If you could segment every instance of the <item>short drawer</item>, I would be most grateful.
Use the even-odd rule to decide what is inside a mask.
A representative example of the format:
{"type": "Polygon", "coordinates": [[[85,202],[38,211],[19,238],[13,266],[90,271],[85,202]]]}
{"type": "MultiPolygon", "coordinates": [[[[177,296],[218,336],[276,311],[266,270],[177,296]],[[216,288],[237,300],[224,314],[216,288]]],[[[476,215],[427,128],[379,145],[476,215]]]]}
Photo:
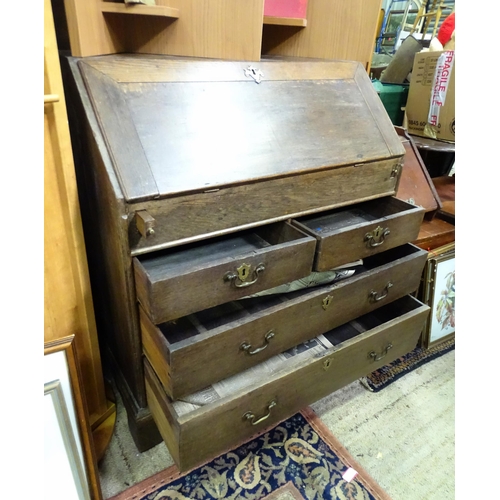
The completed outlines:
{"type": "Polygon", "coordinates": [[[290,416],[297,411],[412,350],[416,345],[430,308],[409,295],[325,334],[326,346],[317,345],[311,350],[302,345],[238,375],[176,402],[168,398],[152,366],[145,359],[145,375],[148,403],[153,417],[179,469],[185,471],[194,467],[261,432],[290,416]]]}
{"type": "Polygon", "coordinates": [[[331,284],[294,292],[239,300],[155,326],[143,309],[140,313],[143,351],[155,369],[168,395],[174,399],[194,391],[253,366],[299,343],[312,338],[346,322],[417,290],[428,253],[411,244],[407,244],[366,259],[353,276],[331,284]]]}
{"type": "Polygon", "coordinates": [[[375,254],[415,240],[418,235],[425,212],[423,208],[415,206],[393,197],[386,197],[315,215],[296,219],[291,222],[305,232],[315,237],[318,242],[314,270],[319,271],[325,271],[355,260],[364,258],[375,254]]]}
{"type": "Polygon", "coordinates": [[[282,222],[212,240],[163,251],[155,254],[137,257],[133,259],[138,300],[153,322],[157,324],[177,318],[221,304],[307,276],[311,272],[315,251],[316,240],[286,222],[282,222]]]}

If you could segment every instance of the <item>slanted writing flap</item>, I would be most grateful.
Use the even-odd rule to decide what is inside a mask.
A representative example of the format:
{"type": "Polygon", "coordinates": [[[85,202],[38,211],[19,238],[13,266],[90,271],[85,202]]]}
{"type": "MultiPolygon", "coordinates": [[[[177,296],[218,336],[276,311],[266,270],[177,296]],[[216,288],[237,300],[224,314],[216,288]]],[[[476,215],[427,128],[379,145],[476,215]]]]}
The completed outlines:
{"type": "Polygon", "coordinates": [[[80,60],[79,66],[126,199],[132,201],[167,197],[311,171],[402,157],[404,150],[366,72],[359,63],[346,61],[272,60],[253,63],[178,58],[164,56],[114,55],[80,60]],[[113,94],[113,106],[98,105],[98,94],[113,94]]]}

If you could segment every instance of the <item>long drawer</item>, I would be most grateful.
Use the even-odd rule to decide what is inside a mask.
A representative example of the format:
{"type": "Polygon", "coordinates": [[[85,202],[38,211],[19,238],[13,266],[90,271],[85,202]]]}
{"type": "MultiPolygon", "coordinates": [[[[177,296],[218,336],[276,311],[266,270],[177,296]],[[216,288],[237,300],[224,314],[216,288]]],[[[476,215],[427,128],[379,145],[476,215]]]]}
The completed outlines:
{"type": "Polygon", "coordinates": [[[143,351],[154,367],[167,393],[174,399],[246,369],[274,355],[392,301],[417,290],[428,253],[411,244],[407,244],[367,259],[354,275],[336,283],[296,292],[245,299],[230,303],[167,323],[155,326],[146,313],[141,309],[141,323],[143,351]]]}
{"type": "Polygon", "coordinates": [[[263,431],[308,405],[403,355],[415,347],[430,308],[408,295],[325,334],[332,346],[311,355],[312,351],[299,349],[289,351],[290,356],[281,355],[230,379],[226,379],[218,390],[222,397],[213,396],[213,388],[203,391],[202,398],[207,404],[197,406],[190,404],[199,394],[191,395],[183,401],[172,401],[166,394],[162,385],[150,363],[145,358],[145,375],[148,404],[159,430],[180,470],[186,471],[263,431]]]}
{"type": "Polygon", "coordinates": [[[316,241],[288,223],[277,223],[205,242],[161,252],[152,256],[134,257],[137,298],[154,323],[160,323],[227,302],[307,276],[312,270],[316,241]]]}

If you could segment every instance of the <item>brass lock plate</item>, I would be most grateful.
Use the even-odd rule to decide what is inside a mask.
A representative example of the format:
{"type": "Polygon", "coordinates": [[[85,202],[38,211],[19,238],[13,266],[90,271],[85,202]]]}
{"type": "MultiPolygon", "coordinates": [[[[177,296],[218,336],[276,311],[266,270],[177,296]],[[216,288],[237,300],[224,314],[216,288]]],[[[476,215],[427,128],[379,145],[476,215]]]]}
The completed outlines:
{"type": "Polygon", "coordinates": [[[245,282],[247,280],[250,275],[251,266],[247,264],[244,263],[236,269],[238,276],[238,277],[241,282],[245,282]]]}

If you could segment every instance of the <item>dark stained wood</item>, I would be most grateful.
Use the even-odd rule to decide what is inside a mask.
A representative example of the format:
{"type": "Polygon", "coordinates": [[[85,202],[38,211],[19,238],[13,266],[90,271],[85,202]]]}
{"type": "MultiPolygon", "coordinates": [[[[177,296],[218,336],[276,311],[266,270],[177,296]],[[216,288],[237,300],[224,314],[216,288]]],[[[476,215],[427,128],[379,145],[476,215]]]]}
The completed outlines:
{"type": "MultiPolygon", "coordinates": [[[[244,230],[256,232],[271,246],[251,250],[253,260],[279,246],[281,253],[258,279],[264,288],[308,274],[312,263],[298,257],[297,249],[302,245],[312,250],[316,243],[312,238],[293,239],[287,220],[396,194],[405,151],[364,69],[357,63],[342,61],[300,61],[270,60],[257,64],[263,75],[261,84],[244,74],[250,62],[200,60],[173,57],[116,55],[81,59],[69,58],[69,76],[76,128],[71,131],[79,158],[77,169],[99,336],[126,407],[131,432],[140,452],[155,444],[159,434],[152,417],[177,460],[184,463],[183,453],[191,453],[197,434],[168,420],[169,408],[144,381],[143,350],[154,365],[176,352],[180,342],[172,350],[151,335],[141,343],[138,296],[148,296],[150,283],[134,276],[133,258],[146,260],[164,252],[187,256],[190,248],[206,240],[205,254],[197,257],[198,266],[178,274],[179,281],[169,277],[177,292],[159,293],[151,303],[175,304],[174,317],[215,304],[212,300],[231,301],[235,296],[217,296],[212,285],[199,288],[204,282],[190,279],[200,270],[214,240],[239,238],[244,230]],[[281,279],[266,282],[267,270],[277,268],[281,279]],[[283,230],[268,232],[268,226],[277,222],[283,230]],[[178,441],[183,450],[175,451],[178,441]]],[[[394,281],[388,301],[406,293],[414,278],[394,264],[391,277],[373,271],[373,293],[383,293],[386,278],[394,281]]],[[[351,318],[360,313],[366,290],[353,293],[348,309],[351,318]]],[[[256,346],[263,339],[261,330],[251,329],[247,340],[256,346]]],[[[184,371],[190,362],[179,348],[177,363],[184,371]]],[[[161,378],[170,378],[185,383],[166,365],[161,378]]],[[[240,263],[236,254],[226,253],[227,263],[240,263]]],[[[215,342],[212,346],[212,357],[217,360],[219,351],[215,342]]],[[[249,403],[262,407],[263,402],[257,398],[249,403]]],[[[191,375],[181,371],[180,378],[190,380],[191,375]]],[[[214,281],[209,272],[205,277],[210,285],[214,281]]],[[[186,352],[192,342],[186,338],[186,352]]]]}
{"type": "Polygon", "coordinates": [[[143,238],[137,229],[132,214],[130,218],[129,242],[132,255],[139,255],[144,253],[221,235],[252,227],[346,205],[395,194],[398,178],[391,175],[400,162],[399,158],[318,172],[253,183],[187,196],[181,196],[154,202],[145,202],[131,205],[131,210],[146,210],[156,219],[155,234],[152,238],[143,238]]]}
{"type": "Polygon", "coordinates": [[[318,239],[317,252],[314,267],[315,271],[325,271],[355,260],[364,258],[411,241],[417,237],[424,213],[423,209],[414,206],[392,197],[387,197],[380,200],[376,200],[354,205],[344,208],[322,213],[316,216],[311,216],[292,221],[296,226],[318,239]],[[372,240],[376,246],[371,246],[366,240],[366,235],[374,232],[377,228],[390,233],[381,240],[372,240]]]}
{"type": "MultiPolygon", "coordinates": [[[[261,63],[264,79],[260,85],[244,73],[248,65],[243,62],[196,62],[203,67],[198,71],[187,64],[174,61],[174,69],[187,72],[181,80],[146,83],[159,67],[152,63],[147,69],[140,63],[144,76],[136,83],[118,83],[112,78],[113,70],[105,74],[92,67],[92,59],[79,62],[86,79],[88,93],[95,104],[94,111],[102,124],[108,146],[116,160],[114,165],[128,201],[155,198],[153,183],[157,185],[159,197],[204,191],[237,183],[245,183],[331,167],[399,157],[405,153],[362,65],[347,64],[351,78],[330,78],[339,66],[342,76],[346,71],[346,63],[331,62],[330,69],[323,60],[317,64],[306,62],[297,67],[282,61],[269,61],[261,63]],[[233,79],[213,81],[213,74],[219,71],[228,75],[237,72],[233,79]],[[199,81],[198,74],[204,69],[207,75],[199,81]],[[118,158],[120,150],[128,153],[118,158]],[[308,67],[312,76],[307,79],[308,67]]],[[[131,56],[126,64],[132,68],[140,59],[131,56]]],[[[165,58],[161,72],[167,71],[171,59],[165,58]]]]}
{"type": "Polygon", "coordinates": [[[394,127],[397,132],[406,151],[404,158],[403,167],[397,192],[395,196],[400,199],[424,208],[425,212],[425,219],[431,220],[442,206],[440,198],[437,192],[427,169],[413,139],[403,127],[394,127]]]}
{"type": "Polygon", "coordinates": [[[172,457],[176,463],[180,463],[179,444],[181,441],[180,430],[175,417],[176,414],[170,400],[164,396],[164,392],[147,360],[144,360],[145,375],[146,381],[151,380],[151,384],[146,382],[146,390],[149,408],[157,424],[162,437],[172,457]]]}
{"type": "Polygon", "coordinates": [[[126,400],[131,400],[130,413],[138,413],[138,409],[146,407],[146,398],[142,365],[142,355],[131,259],[128,249],[127,234],[128,230],[127,221],[122,216],[126,211],[122,193],[96,119],[94,115],[78,69],[73,60],[69,66],[74,78],[69,94],[71,98],[71,108],[81,119],[72,121],[72,137],[79,139],[74,143],[75,161],[80,191],[86,196],[80,196],[90,274],[99,333],[100,338],[107,347],[108,357],[111,350],[116,361],[115,365],[121,368],[127,395],[126,400]]]}
{"type": "Polygon", "coordinates": [[[177,83],[190,82],[249,82],[249,77],[245,75],[244,69],[251,65],[263,72],[265,81],[307,80],[335,80],[352,79],[356,73],[359,63],[352,61],[328,61],[317,59],[295,58],[271,58],[257,62],[211,60],[203,58],[189,58],[166,56],[123,54],[112,55],[114,56],[85,58],[86,64],[107,75],[118,83],[154,83],[173,82],[177,83]],[[292,65],[287,61],[293,61],[292,65]]]}
{"type": "Polygon", "coordinates": [[[441,200],[442,206],[439,212],[439,216],[450,223],[454,224],[455,220],[455,175],[450,176],[442,176],[433,178],[432,181],[441,200]]]}
{"type": "Polygon", "coordinates": [[[270,357],[384,305],[417,290],[428,253],[410,245],[406,245],[366,261],[365,266],[353,276],[336,283],[280,296],[269,296],[242,300],[172,322],[156,327],[142,310],[141,325],[144,351],[169,396],[175,399],[248,368],[270,357]],[[276,334],[265,349],[252,357],[239,348],[243,342],[259,347],[264,344],[264,335],[271,330],[276,334]],[[385,299],[376,302],[369,300],[372,290],[382,296],[388,283],[392,284],[385,299]],[[333,301],[327,309],[323,309],[323,301],[329,295],[333,301]]]}
{"type": "Polygon", "coordinates": [[[106,143],[118,179],[125,198],[130,199],[158,197],[159,193],[155,180],[150,168],[125,100],[118,86],[112,79],[84,64],[79,64],[82,70],[81,74],[87,88],[90,101],[94,110],[99,110],[95,115],[101,129],[102,136],[106,143]]]}
{"type": "Polygon", "coordinates": [[[217,402],[200,408],[186,415],[178,416],[172,406],[153,370],[146,361],[146,382],[150,403],[163,409],[155,415],[164,434],[164,438],[178,458],[177,465],[181,471],[185,471],[204,462],[226,450],[236,443],[244,441],[257,432],[262,432],[268,427],[287,418],[298,410],[406,353],[415,347],[430,309],[409,295],[399,301],[388,305],[384,316],[379,316],[379,320],[366,319],[369,329],[363,332],[363,317],[357,322],[354,330],[361,333],[344,341],[317,357],[297,356],[289,359],[286,366],[270,379],[243,389],[217,402]],[[267,407],[272,400],[277,402],[268,419],[255,427],[241,417],[249,410],[260,416],[267,412],[267,407]],[[372,351],[381,355],[390,343],[392,347],[380,361],[374,361],[370,355],[372,351]],[[207,429],[210,429],[210,439],[206,439],[207,429]],[[177,434],[180,441],[174,441],[177,434]]]}
{"type": "Polygon", "coordinates": [[[272,245],[273,237],[265,239],[265,232],[283,235],[282,227],[288,223],[278,223],[262,232],[258,230],[235,235],[160,253],[142,258],[134,258],[134,262],[137,298],[154,323],[160,323],[230,301],[310,275],[315,251],[315,240],[293,227],[288,226],[289,238],[272,245]],[[231,280],[225,279],[228,273],[238,275],[238,268],[244,265],[249,266],[247,273],[248,278],[242,281],[238,278],[231,280]],[[256,274],[258,268],[264,269],[256,274]]]}
{"type": "Polygon", "coordinates": [[[451,153],[455,153],[455,143],[431,139],[431,138],[417,136],[412,134],[411,136],[416,145],[419,149],[433,151],[451,153]]]}
{"type": "Polygon", "coordinates": [[[424,220],[422,224],[417,238],[412,242],[417,246],[428,251],[441,246],[455,241],[455,225],[436,217],[431,221],[424,220]]]}
{"type": "MultiPolygon", "coordinates": [[[[356,71],[354,79],[359,89],[361,95],[365,101],[378,131],[382,137],[385,143],[390,156],[396,156],[401,157],[405,152],[396,134],[393,134],[394,130],[393,125],[384,107],[382,102],[371,81],[367,76],[366,70],[360,63],[356,71]]],[[[365,136],[364,140],[368,141],[369,146],[357,142],[355,146],[363,151],[365,147],[368,149],[374,145],[379,139],[378,135],[373,131],[365,136]]],[[[356,140],[357,133],[355,129],[351,131],[353,140],[356,140]]]]}

